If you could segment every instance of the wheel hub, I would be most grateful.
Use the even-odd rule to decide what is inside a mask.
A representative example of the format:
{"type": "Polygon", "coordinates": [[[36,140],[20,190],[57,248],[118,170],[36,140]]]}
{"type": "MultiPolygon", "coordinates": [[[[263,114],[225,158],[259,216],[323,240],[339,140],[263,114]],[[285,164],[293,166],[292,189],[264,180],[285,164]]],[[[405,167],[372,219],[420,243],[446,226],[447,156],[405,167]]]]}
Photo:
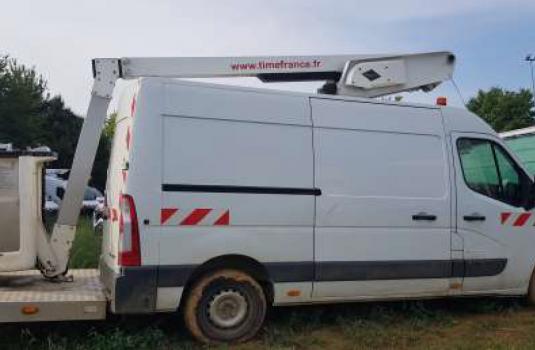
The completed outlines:
{"type": "Polygon", "coordinates": [[[223,291],[216,295],[214,297],[210,303],[208,309],[208,315],[211,322],[215,325],[221,328],[231,328],[240,324],[246,317],[248,306],[245,297],[237,291],[227,290],[228,291],[223,291]]]}

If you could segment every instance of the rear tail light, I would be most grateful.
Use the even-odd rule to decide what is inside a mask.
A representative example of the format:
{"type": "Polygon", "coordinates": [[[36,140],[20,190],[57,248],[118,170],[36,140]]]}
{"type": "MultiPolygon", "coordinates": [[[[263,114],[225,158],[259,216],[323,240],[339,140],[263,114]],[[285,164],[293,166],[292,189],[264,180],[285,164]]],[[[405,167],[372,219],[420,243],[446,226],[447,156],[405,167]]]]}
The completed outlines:
{"type": "Polygon", "coordinates": [[[141,266],[140,240],[138,220],[133,197],[126,194],[122,194],[120,202],[119,229],[120,233],[119,238],[119,266],[141,266]]]}

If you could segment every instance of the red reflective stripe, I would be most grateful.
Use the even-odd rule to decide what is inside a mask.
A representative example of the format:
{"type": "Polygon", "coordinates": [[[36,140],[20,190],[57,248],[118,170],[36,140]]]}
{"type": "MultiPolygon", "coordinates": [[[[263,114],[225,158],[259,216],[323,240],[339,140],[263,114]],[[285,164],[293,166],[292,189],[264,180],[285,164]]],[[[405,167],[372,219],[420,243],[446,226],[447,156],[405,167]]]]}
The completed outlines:
{"type": "Polygon", "coordinates": [[[530,217],[531,215],[531,213],[521,213],[515,221],[513,225],[514,226],[519,227],[524,225],[530,217]]]}
{"type": "Polygon", "coordinates": [[[165,224],[169,219],[171,217],[179,210],[175,208],[164,208],[162,209],[161,210],[161,224],[165,224]]]}
{"type": "Polygon", "coordinates": [[[224,214],[219,217],[214,224],[214,225],[221,226],[228,226],[230,221],[230,214],[228,209],[224,214]]]}
{"type": "Polygon", "coordinates": [[[203,208],[198,208],[200,209],[196,209],[181,222],[180,225],[196,225],[213,209],[203,208]]]}
{"type": "Polygon", "coordinates": [[[505,224],[505,223],[511,215],[511,213],[509,212],[505,212],[501,213],[501,224],[505,224]]]}
{"type": "Polygon", "coordinates": [[[112,208],[111,211],[111,217],[112,221],[117,221],[118,218],[117,211],[115,208],[112,208]]]}
{"type": "Polygon", "coordinates": [[[131,117],[134,117],[136,108],[136,96],[134,95],[132,99],[130,107],[131,111],[130,110],[131,114],[131,117]]]}

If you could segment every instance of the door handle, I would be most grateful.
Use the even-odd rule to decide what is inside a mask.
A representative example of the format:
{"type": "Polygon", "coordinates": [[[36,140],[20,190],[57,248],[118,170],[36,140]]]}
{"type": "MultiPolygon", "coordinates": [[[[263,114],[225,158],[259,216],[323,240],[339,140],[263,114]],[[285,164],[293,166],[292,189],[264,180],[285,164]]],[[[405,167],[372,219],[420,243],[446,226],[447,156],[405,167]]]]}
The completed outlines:
{"type": "Polygon", "coordinates": [[[463,219],[466,221],[472,222],[477,221],[485,221],[486,219],[486,217],[482,215],[478,214],[474,214],[470,215],[467,215],[463,216],[463,219]]]}
{"type": "Polygon", "coordinates": [[[412,215],[412,220],[415,221],[434,221],[437,219],[436,215],[432,215],[425,213],[417,213],[419,214],[412,215]]]}

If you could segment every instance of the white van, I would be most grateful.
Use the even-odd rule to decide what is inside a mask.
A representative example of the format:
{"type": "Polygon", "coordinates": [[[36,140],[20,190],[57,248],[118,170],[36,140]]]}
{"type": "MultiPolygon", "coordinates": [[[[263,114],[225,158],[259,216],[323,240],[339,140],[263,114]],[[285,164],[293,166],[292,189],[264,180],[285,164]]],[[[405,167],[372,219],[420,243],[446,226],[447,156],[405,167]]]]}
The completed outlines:
{"type": "Polygon", "coordinates": [[[181,305],[187,327],[198,340],[219,341],[248,339],[260,329],[268,306],[310,303],[476,295],[527,295],[535,262],[535,245],[532,182],[525,169],[494,131],[478,117],[463,109],[388,102],[340,96],[294,93],[155,78],[145,78],[132,82],[121,99],[107,183],[108,218],[105,224],[101,271],[115,313],[175,312],[181,305]]]}

